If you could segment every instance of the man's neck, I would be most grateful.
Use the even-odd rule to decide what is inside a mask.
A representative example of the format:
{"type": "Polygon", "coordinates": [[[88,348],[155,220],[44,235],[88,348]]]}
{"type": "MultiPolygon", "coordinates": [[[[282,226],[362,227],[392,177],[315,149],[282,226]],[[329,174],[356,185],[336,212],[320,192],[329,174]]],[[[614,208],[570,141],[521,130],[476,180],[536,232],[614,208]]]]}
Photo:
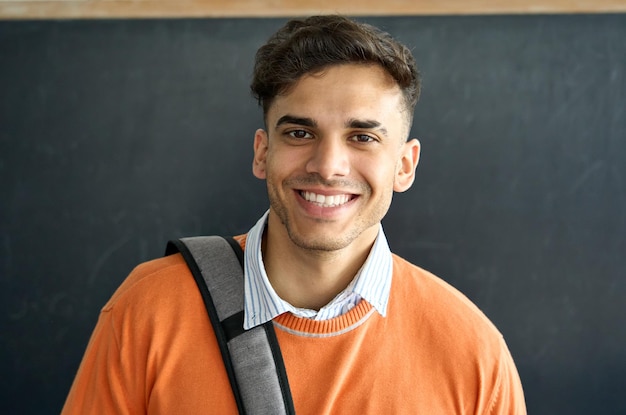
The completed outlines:
{"type": "Polygon", "coordinates": [[[309,309],[318,310],[327,304],[350,284],[366,260],[374,243],[375,239],[370,237],[371,241],[359,241],[339,250],[329,251],[321,251],[306,249],[297,246],[285,235],[281,235],[280,229],[276,232],[268,226],[263,236],[262,250],[265,269],[269,280],[279,297],[296,307],[309,309]]]}

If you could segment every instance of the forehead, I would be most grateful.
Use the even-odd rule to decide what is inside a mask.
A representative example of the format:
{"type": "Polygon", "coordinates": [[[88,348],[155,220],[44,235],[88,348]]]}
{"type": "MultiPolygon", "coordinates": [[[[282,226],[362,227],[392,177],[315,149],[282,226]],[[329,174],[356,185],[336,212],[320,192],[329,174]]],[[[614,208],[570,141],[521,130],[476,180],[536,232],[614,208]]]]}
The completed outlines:
{"type": "Polygon", "coordinates": [[[403,117],[404,106],[402,91],[392,77],[378,65],[350,64],[332,66],[318,72],[305,75],[281,95],[276,96],[269,109],[267,116],[268,126],[272,126],[275,121],[286,114],[313,118],[317,120],[331,122],[335,120],[342,122],[347,118],[357,119],[361,118],[376,119],[384,123],[398,123],[403,117]]]}

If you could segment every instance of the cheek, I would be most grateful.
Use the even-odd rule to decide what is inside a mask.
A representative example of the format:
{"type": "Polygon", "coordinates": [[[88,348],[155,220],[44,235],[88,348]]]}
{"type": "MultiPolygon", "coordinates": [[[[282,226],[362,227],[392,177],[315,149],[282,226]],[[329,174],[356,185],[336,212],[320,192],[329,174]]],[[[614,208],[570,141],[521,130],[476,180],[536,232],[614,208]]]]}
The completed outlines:
{"type": "Polygon", "coordinates": [[[304,149],[294,148],[289,148],[287,152],[286,149],[280,148],[279,149],[271,148],[267,155],[267,166],[268,174],[271,174],[275,176],[284,176],[304,169],[306,164],[308,155],[304,149]]]}
{"type": "Polygon", "coordinates": [[[362,176],[373,186],[377,186],[386,188],[393,185],[396,174],[400,166],[397,155],[395,154],[386,154],[376,157],[368,157],[360,161],[362,176]]]}
{"type": "Polygon", "coordinates": [[[388,198],[393,192],[393,187],[394,183],[392,171],[388,168],[375,168],[376,164],[372,164],[372,167],[361,176],[361,180],[364,180],[367,184],[373,197],[379,200],[388,198]]]}
{"type": "Polygon", "coordinates": [[[270,153],[267,158],[266,165],[266,183],[276,189],[280,188],[283,182],[294,174],[293,165],[293,161],[280,156],[279,154],[270,153]]]}

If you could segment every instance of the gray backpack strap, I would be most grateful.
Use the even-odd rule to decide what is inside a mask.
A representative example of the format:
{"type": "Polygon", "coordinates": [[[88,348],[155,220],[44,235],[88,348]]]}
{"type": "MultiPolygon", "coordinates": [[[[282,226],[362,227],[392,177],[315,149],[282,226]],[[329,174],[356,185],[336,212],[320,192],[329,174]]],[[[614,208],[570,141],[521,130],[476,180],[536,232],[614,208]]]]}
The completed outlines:
{"type": "Polygon", "coordinates": [[[191,270],[201,293],[217,339],[240,414],[280,414],[291,415],[295,412],[283,360],[273,326],[271,321],[249,330],[243,330],[244,304],[243,251],[234,239],[215,236],[185,238],[168,242],[166,255],[180,252],[191,270]]]}

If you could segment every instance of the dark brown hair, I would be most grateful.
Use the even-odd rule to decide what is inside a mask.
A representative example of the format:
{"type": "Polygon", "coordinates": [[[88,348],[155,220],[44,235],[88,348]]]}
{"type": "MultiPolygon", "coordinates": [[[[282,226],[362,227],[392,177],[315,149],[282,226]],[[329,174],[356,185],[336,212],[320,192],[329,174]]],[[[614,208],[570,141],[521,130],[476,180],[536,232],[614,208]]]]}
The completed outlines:
{"type": "Polygon", "coordinates": [[[303,20],[290,20],[257,51],[251,88],[253,94],[266,115],[273,100],[277,95],[284,93],[305,74],[320,71],[331,65],[350,63],[378,64],[390,74],[402,90],[409,119],[412,119],[414,108],[419,96],[420,88],[420,79],[414,58],[408,48],[394,39],[387,33],[371,25],[355,21],[342,16],[332,15],[310,17],[303,20]]]}

